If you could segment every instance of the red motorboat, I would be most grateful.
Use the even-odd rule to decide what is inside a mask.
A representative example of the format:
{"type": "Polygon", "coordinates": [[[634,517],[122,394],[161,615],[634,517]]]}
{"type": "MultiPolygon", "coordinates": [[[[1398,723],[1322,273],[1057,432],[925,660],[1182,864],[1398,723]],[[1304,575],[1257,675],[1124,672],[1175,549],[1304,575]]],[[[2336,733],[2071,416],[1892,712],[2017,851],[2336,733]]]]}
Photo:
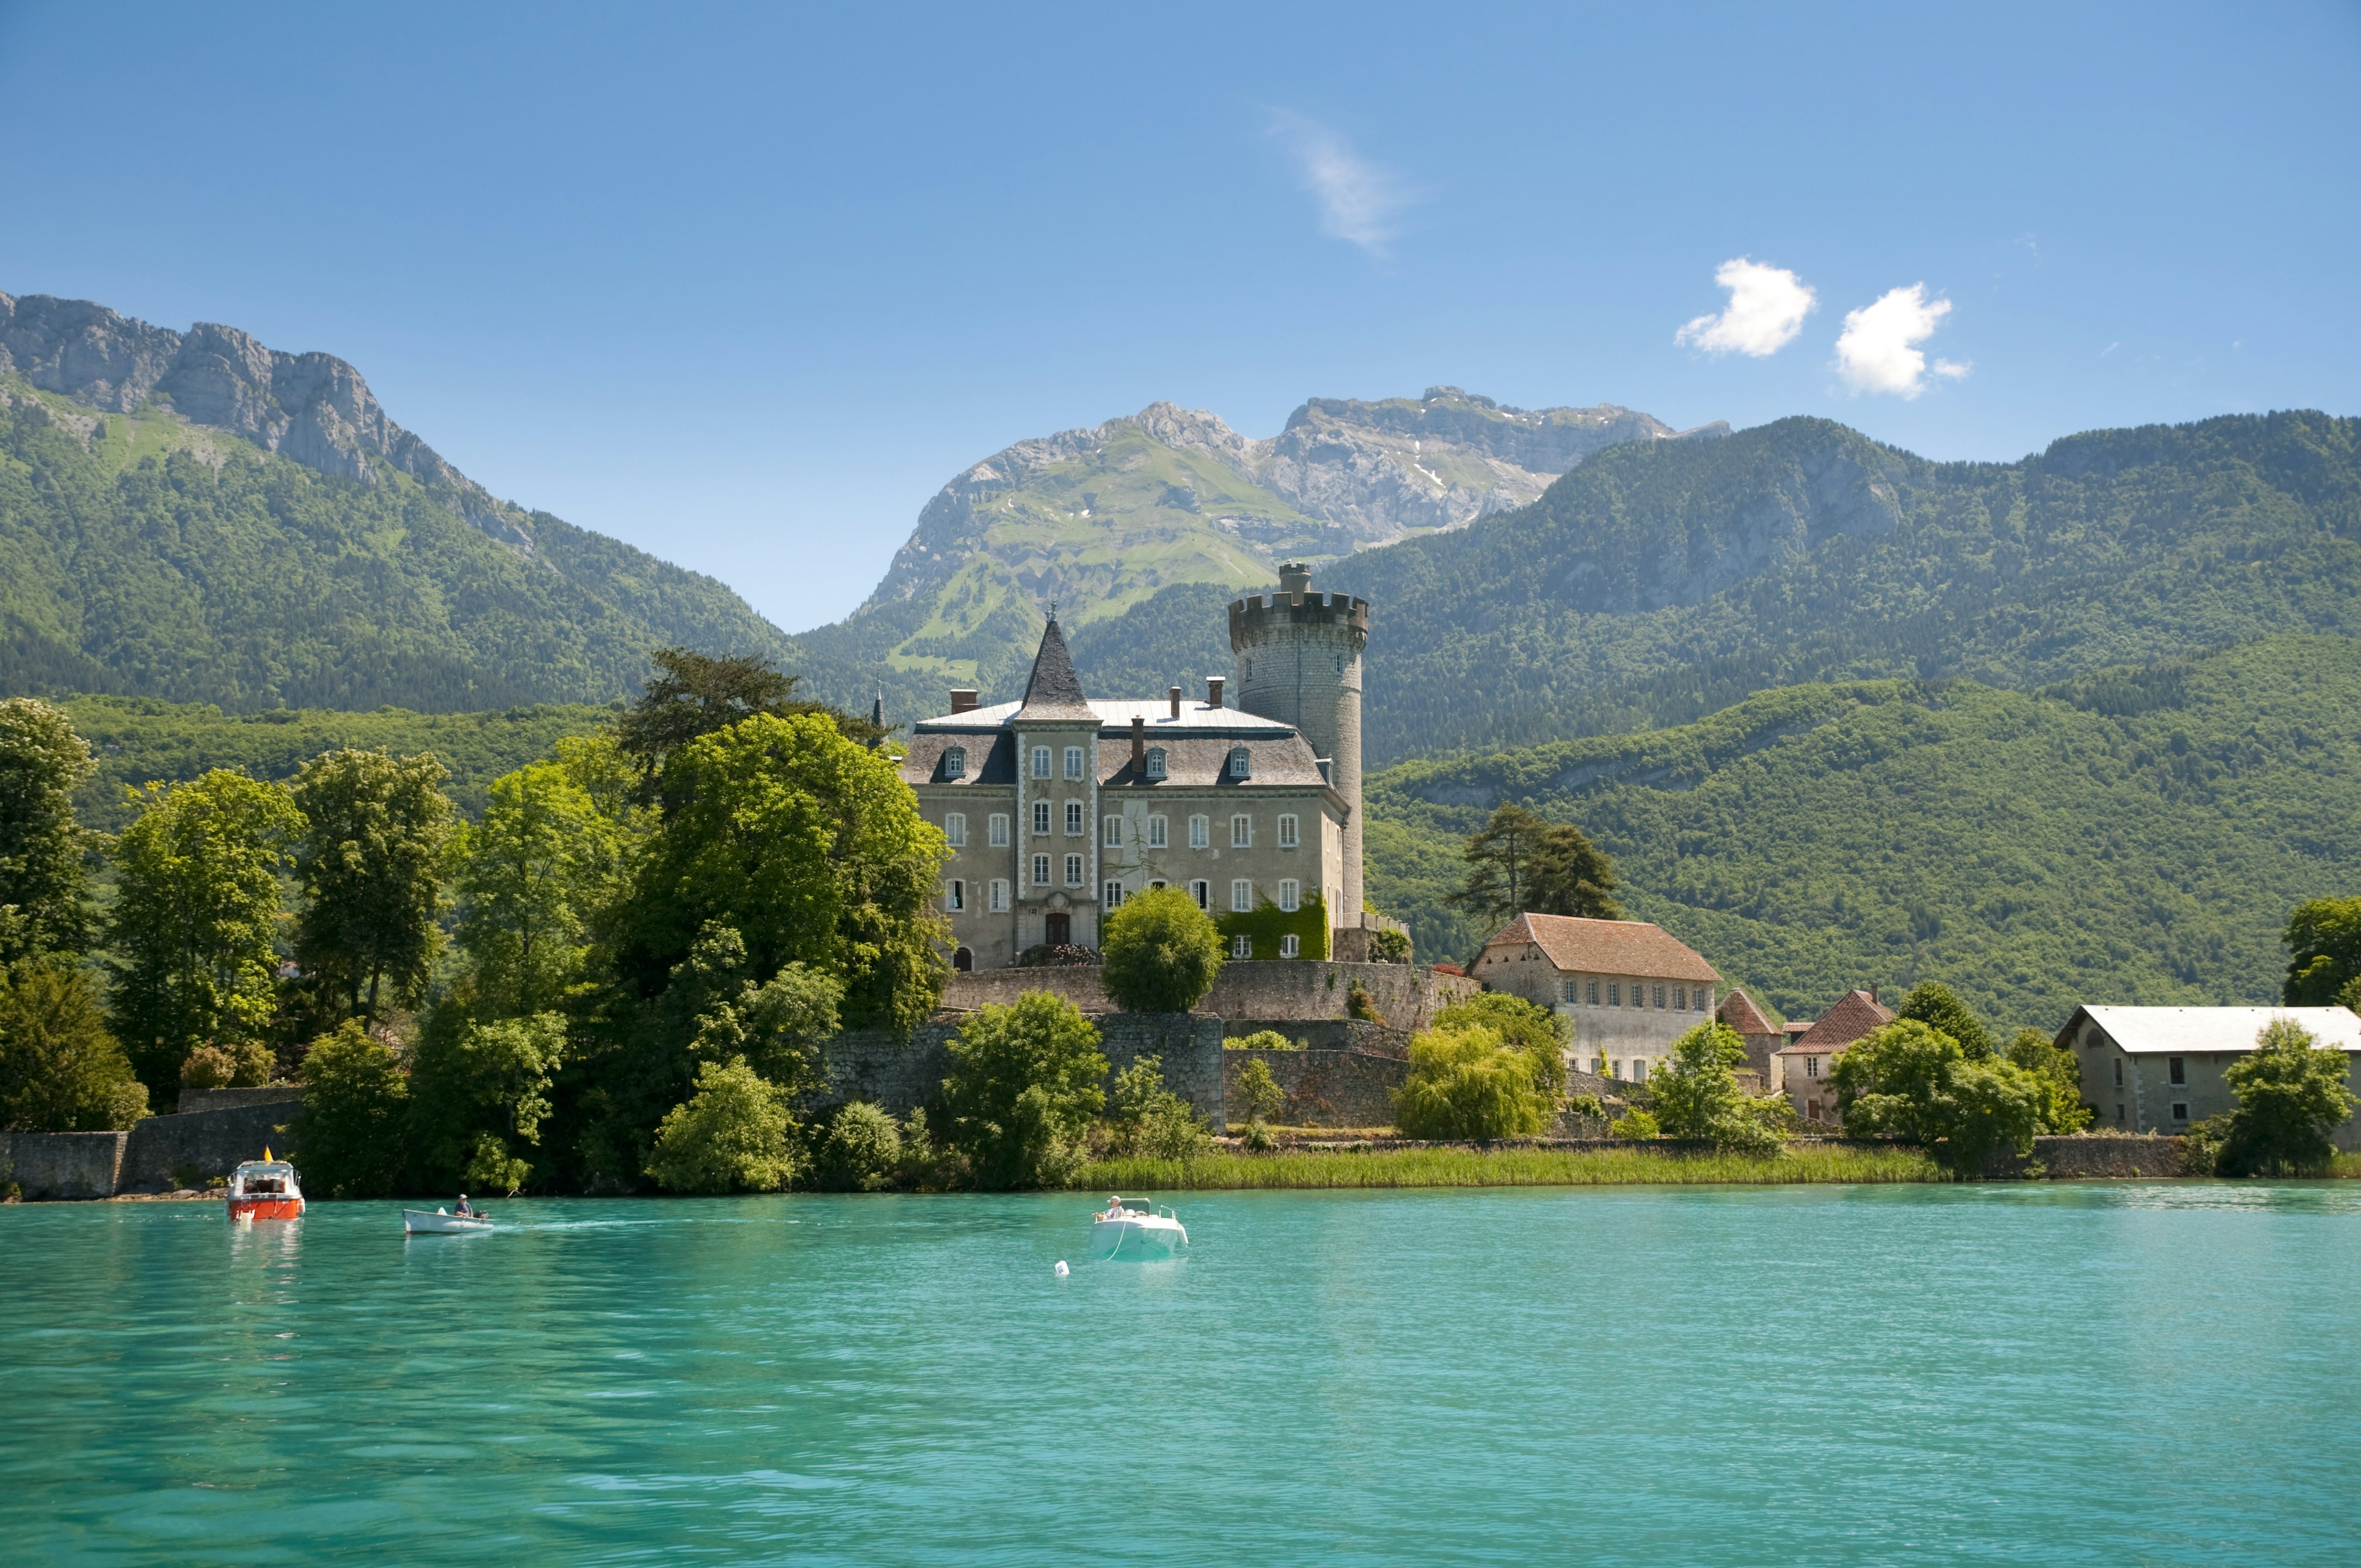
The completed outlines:
{"type": "Polygon", "coordinates": [[[266,1147],[261,1160],[242,1163],[231,1176],[226,1195],[227,1213],[233,1222],[297,1219],[305,1210],[296,1172],[289,1162],[274,1160],[266,1147]]]}

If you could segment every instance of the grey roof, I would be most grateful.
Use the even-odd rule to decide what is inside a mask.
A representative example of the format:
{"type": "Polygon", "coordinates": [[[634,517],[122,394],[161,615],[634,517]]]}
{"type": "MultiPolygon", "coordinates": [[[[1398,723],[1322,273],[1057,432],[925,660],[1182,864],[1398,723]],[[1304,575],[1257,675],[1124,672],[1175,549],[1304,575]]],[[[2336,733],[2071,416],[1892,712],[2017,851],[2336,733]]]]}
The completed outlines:
{"type": "Polygon", "coordinates": [[[1027,688],[1021,711],[1027,719],[1055,719],[1094,718],[1058,622],[1052,618],[1046,625],[1027,688]]]}
{"type": "MultiPolygon", "coordinates": [[[[1132,772],[1128,723],[1102,729],[1096,742],[1095,776],[1103,785],[1152,790],[1176,787],[1240,789],[1326,786],[1308,745],[1289,727],[1275,724],[1247,735],[1148,733],[1148,748],[1165,751],[1167,777],[1152,782],[1132,772]],[[1249,751],[1250,775],[1243,781],[1230,777],[1225,770],[1230,751],[1242,744],[1249,751]]],[[[913,734],[900,773],[906,784],[1015,786],[1019,762],[1016,735],[1005,731],[964,732],[945,728],[913,734]],[[943,765],[944,753],[956,746],[965,750],[965,772],[958,778],[950,777],[943,765]]]]}
{"type": "Polygon", "coordinates": [[[915,735],[900,767],[904,782],[914,785],[925,784],[1014,787],[1017,777],[1016,743],[1014,734],[1003,733],[995,735],[915,735]],[[963,768],[959,776],[950,775],[944,765],[946,753],[955,748],[964,751],[963,768]]]}
{"type": "Polygon", "coordinates": [[[2344,1007],[2191,1006],[2137,1006],[2103,1004],[2081,1006],[2067,1030],[2085,1015],[2097,1024],[2117,1047],[2129,1054],[2192,1054],[2251,1050],[2260,1031],[2274,1018],[2290,1018],[2313,1035],[2318,1047],[2347,1052],[2361,1051],[2361,1018],[2344,1007]]]}
{"type": "MultiPolygon", "coordinates": [[[[1183,702],[1177,718],[1171,714],[1169,697],[1134,699],[1088,699],[1084,705],[1100,721],[1104,734],[1127,733],[1134,714],[1143,718],[1149,735],[1181,733],[1232,735],[1251,740],[1278,733],[1293,733],[1293,726],[1228,707],[1214,707],[1201,702],[1183,702]]],[[[915,731],[983,731],[1005,728],[1028,710],[1023,703],[1008,702],[917,721],[915,731]]]]}

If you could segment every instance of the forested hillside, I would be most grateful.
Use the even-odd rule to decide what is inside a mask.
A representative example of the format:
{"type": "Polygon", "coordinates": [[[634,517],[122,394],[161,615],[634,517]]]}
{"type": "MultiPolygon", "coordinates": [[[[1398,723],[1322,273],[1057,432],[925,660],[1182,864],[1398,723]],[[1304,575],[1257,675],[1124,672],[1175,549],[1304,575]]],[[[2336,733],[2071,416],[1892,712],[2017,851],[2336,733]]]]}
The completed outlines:
{"type": "MultiPolygon", "coordinates": [[[[1960,677],[2022,688],[2113,665],[2167,661],[2273,634],[2361,631],[2361,421],[2293,412],[2076,435],[2015,465],[1934,465],[1821,419],[1790,419],[1718,441],[1633,443],[1602,449],[1528,507],[1334,562],[1314,581],[1373,601],[1365,709],[1368,762],[1683,722],[1770,687],[1844,677],[1960,677]]],[[[1171,680],[1229,667],[1225,627],[1206,588],[1170,589],[1077,635],[1075,656],[1095,690],[1159,690],[1171,680]]]]}
{"type": "Polygon", "coordinates": [[[2162,668],[2107,673],[2028,694],[1958,680],[1810,684],[1762,693],[1699,722],[1645,733],[1563,741],[1470,759],[1403,764],[1367,781],[1369,883],[1372,903],[1410,921],[1422,957],[1466,956],[1484,935],[1441,901],[1461,874],[1460,842],[1497,802],[1511,799],[1582,828],[1619,860],[1627,914],[1659,922],[1792,1014],[1813,1016],[1845,988],[1940,978],[2005,1025],[2058,1027],[2076,1003],[2269,1003],[2285,970],[2279,936],[2294,904],[2361,886],[2361,641],[2290,636],[2162,668]]]}

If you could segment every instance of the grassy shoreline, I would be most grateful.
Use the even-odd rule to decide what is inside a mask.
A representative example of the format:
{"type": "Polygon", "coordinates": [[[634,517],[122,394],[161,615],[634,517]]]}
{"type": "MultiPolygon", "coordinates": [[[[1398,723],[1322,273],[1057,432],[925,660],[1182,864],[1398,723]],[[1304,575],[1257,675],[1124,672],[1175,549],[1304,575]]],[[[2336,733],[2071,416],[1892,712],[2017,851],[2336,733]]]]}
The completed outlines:
{"type": "Polygon", "coordinates": [[[1773,1184],[1932,1182],[1949,1179],[1921,1150],[1803,1147],[1772,1157],[1633,1149],[1432,1148],[1297,1150],[1261,1155],[1218,1151],[1188,1162],[1137,1158],[1111,1159],[1084,1166],[1069,1184],[1072,1190],[1139,1190],[1733,1184],[1773,1184]]]}

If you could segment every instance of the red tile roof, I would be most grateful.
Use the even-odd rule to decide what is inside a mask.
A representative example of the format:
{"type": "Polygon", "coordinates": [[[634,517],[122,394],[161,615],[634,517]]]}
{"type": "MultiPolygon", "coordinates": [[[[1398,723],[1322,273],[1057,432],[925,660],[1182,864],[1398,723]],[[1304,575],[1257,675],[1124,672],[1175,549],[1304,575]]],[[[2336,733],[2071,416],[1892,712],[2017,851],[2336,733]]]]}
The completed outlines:
{"type": "Polygon", "coordinates": [[[1782,1033],[1742,990],[1732,990],[1717,1011],[1717,1020],[1741,1035],[1775,1036],[1782,1033]]]}
{"type": "Polygon", "coordinates": [[[1486,944],[1487,951],[1495,946],[1529,944],[1539,947],[1555,968],[1564,971],[1717,982],[1721,977],[1700,955],[1652,923],[1521,914],[1486,944]]]}
{"type": "Polygon", "coordinates": [[[1817,1023],[1778,1054],[1827,1054],[1839,1051],[1894,1018],[1895,1014],[1880,1004],[1865,990],[1848,991],[1817,1023]]]}

